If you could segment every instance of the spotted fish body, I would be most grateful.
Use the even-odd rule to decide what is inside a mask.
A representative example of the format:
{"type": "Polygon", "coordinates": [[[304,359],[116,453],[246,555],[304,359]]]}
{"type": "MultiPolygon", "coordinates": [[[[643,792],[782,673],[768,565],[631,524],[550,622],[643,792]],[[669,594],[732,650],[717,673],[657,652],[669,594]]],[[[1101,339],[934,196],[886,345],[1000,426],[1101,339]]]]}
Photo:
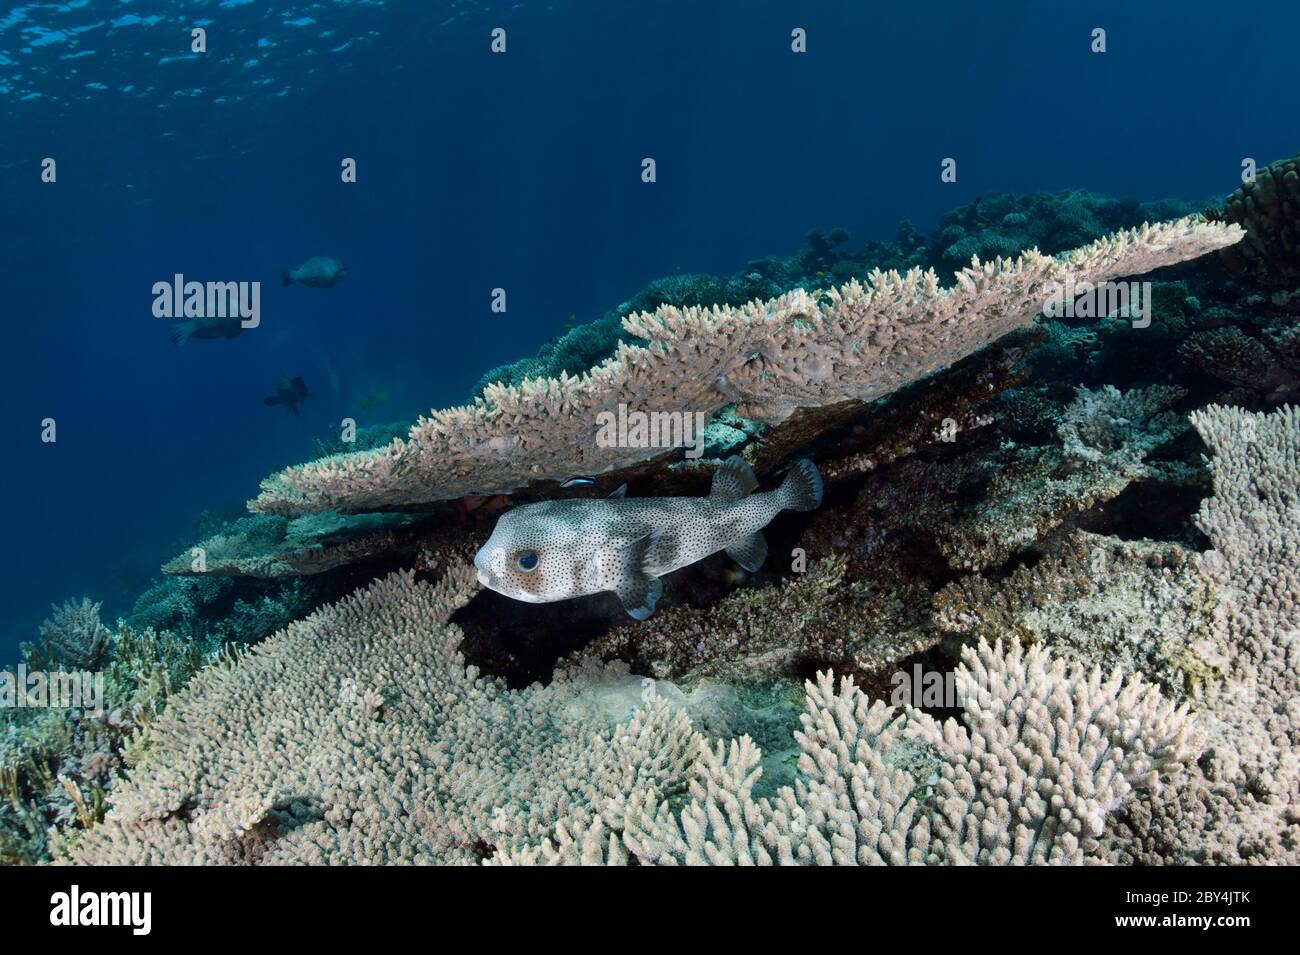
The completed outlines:
{"type": "Polygon", "coordinates": [[[821,478],[811,460],[796,461],[781,486],[772,492],[752,493],[758,485],[752,471],[742,459],[734,456],[718,467],[709,496],[624,499],[622,487],[609,498],[597,500],[556,500],[525,505],[504,514],[474,560],[480,584],[512,598],[533,603],[552,602],[605,591],[615,591],[629,614],[639,620],[650,616],[663,592],[660,577],[723,549],[747,570],[755,570],[765,561],[767,550],[761,531],[782,509],[811,510],[821,503],[821,478]]]}

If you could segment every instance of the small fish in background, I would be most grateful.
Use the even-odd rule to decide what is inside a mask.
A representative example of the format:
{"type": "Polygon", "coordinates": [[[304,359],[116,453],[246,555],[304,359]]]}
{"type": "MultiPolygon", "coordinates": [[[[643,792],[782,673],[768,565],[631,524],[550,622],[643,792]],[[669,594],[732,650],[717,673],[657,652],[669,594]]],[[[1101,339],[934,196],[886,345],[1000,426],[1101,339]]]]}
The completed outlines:
{"type": "Polygon", "coordinates": [[[595,500],[553,500],[524,505],[502,515],[486,544],[476,554],[474,562],[480,584],[508,597],[530,603],[554,602],[608,590],[616,593],[631,617],[642,621],[652,614],[664,588],[660,577],[722,550],[748,571],[757,570],[766,559],[767,545],[761,531],[782,510],[808,511],[820,506],[823,480],[811,460],[795,461],[781,485],[772,492],[753,493],[759,484],[749,465],[734,455],[717,468],[708,496],[625,499],[626,484],[608,498],[595,500]]]}
{"type": "Polygon", "coordinates": [[[330,288],[346,275],[346,268],[340,259],[324,256],[310,258],[295,270],[282,269],[282,285],[287,286],[296,283],[315,288],[330,288]]]}
{"type": "Polygon", "coordinates": [[[175,323],[169,336],[171,342],[179,346],[192,339],[208,339],[231,338],[238,336],[242,330],[241,318],[237,317],[213,317],[191,319],[175,323]]]}
{"type": "Polygon", "coordinates": [[[592,485],[596,482],[592,478],[586,477],[574,477],[567,480],[559,486],[564,489],[576,487],[587,485],[592,485]]]}
{"type": "Polygon", "coordinates": [[[298,407],[301,402],[315,397],[309,391],[302,377],[297,375],[291,379],[286,376],[281,376],[275,394],[264,398],[264,404],[268,406],[283,405],[295,414],[299,414],[298,407]]]}
{"type": "Polygon", "coordinates": [[[358,403],[361,410],[368,410],[373,407],[381,406],[387,403],[389,397],[386,391],[379,391],[362,397],[358,403]]]}

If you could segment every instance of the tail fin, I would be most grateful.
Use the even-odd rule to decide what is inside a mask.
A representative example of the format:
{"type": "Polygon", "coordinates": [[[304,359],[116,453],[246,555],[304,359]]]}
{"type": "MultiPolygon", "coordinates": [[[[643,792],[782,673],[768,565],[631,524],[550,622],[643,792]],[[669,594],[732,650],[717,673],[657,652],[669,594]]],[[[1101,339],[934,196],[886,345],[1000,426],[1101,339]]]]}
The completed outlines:
{"type": "Polygon", "coordinates": [[[179,346],[184,345],[189,339],[195,330],[197,324],[192,321],[186,321],[175,325],[169,336],[171,342],[179,346]]]}
{"type": "Polygon", "coordinates": [[[281,271],[282,275],[282,286],[286,287],[292,284],[294,280],[288,269],[282,267],[281,271]]]}
{"type": "Polygon", "coordinates": [[[809,511],[818,507],[822,501],[823,485],[822,479],[814,463],[808,459],[800,459],[792,464],[787,475],[779,489],[784,508],[799,511],[809,511]]]}

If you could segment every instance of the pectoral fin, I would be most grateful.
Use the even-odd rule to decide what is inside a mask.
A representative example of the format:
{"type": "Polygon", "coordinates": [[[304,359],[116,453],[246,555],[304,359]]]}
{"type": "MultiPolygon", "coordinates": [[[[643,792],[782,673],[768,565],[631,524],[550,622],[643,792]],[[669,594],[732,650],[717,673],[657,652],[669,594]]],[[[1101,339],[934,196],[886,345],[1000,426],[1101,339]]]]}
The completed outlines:
{"type": "Polygon", "coordinates": [[[726,554],[747,571],[753,572],[758,570],[766,560],[768,549],[765,539],[760,531],[756,531],[733,544],[726,549],[726,554]]]}
{"type": "Polygon", "coordinates": [[[637,620],[646,620],[652,613],[663,592],[662,581],[647,572],[649,554],[661,536],[661,531],[655,530],[638,539],[629,546],[626,559],[615,591],[630,616],[637,620]]]}
{"type": "Polygon", "coordinates": [[[633,618],[639,621],[644,620],[651,616],[663,592],[663,585],[660,579],[646,576],[634,579],[628,579],[621,582],[616,592],[626,611],[633,618]]]}

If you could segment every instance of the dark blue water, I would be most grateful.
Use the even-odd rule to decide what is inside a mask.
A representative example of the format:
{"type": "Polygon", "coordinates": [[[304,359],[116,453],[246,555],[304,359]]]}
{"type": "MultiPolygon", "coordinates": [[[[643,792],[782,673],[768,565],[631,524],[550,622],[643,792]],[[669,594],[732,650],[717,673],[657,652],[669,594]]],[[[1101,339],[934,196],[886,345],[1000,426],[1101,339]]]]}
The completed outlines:
{"type": "Polygon", "coordinates": [[[1231,191],[1246,155],[1263,163],[1294,154],[1300,4],[1180,2],[773,2],[323,3],[76,0],[65,4],[0,5],[0,381],[5,517],[1,659],[32,634],[51,601],[88,593],[116,615],[194,531],[199,512],[236,513],[275,467],[307,459],[346,414],[367,425],[463,401],[483,370],[533,352],[570,322],[595,319],[656,277],[680,271],[732,272],[754,257],[793,252],[811,227],[847,226],[856,241],[890,237],[903,218],[928,229],[940,213],[988,192],[1083,188],[1122,196],[1208,198],[1231,191]],[[151,286],[179,272],[196,281],[262,281],[262,325],[233,339],[170,345],[166,320],[153,317],[151,286]],[[280,288],[279,270],[316,254],[345,259],[349,275],[333,289],[280,288]],[[281,374],[301,374],[318,397],[297,417],[262,402],[281,374]],[[189,56],[191,25],[208,30],[208,53],[189,56]],[[489,53],[489,30],[507,28],[508,53],[489,53]],[[359,183],[338,181],[343,157],[358,159],[359,183]],[[493,287],[508,290],[508,314],[488,310],[493,287]],[[808,30],[808,53],[790,52],[790,29],[808,30]],[[1108,53],[1090,53],[1090,30],[1108,30],[1108,53]],[[958,182],[940,183],[942,158],[958,159],[958,182]],[[40,182],[42,158],[57,159],[58,183],[40,182]],[[640,182],[640,161],[655,157],[659,182],[640,182]],[[57,419],[57,444],[39,441],[44,418],[57,419]],[[388,403],[363,412],[359,400],[381,390],[388,403]]]}

